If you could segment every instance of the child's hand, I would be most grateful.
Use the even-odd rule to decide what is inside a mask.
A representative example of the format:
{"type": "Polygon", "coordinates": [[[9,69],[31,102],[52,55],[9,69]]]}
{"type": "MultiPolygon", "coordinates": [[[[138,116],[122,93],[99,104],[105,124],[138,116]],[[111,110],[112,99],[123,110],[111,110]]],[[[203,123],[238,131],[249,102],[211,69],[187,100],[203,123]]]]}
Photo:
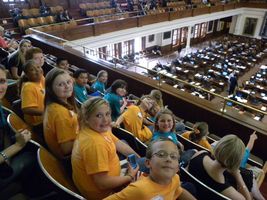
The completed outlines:
{"type": "Polygon", "coordinates": [[[123,106],[126,106],[128,102],[127,101],[127,100],[124,96],[123,101],[123,106]]]}
{"type": "Polygon", "coordinates": [[[16,145],[17,143],[20,147],[24,147],[26,144],[31,138],[31,132],[28,130],[26,129],[22,131],[18,131],[20,132],[16,134],[16,145]]]}
{"type": "Polygon", "coordinates": [[[254,140],[258,139],[257,134],[256,136],[256,131],[254,131],[250,136],[250,140],[254,140]]]}
{"type": "Polygon", "coordinates": [[[115,128],[120,128],[120,124],[118,124],[115,122],[111,122],[111,126],[115,128]]]}
{"type": "Polygon", "coordinates": [[[182,152],[184,151],[184,146],[181,142],[180,145],[179,145],[182,152]]]}
{"type": "Polygon", "coordinates": [[[137,172],[138,172],[139,168],[138,164],[137,167],[135,169],[131,167],[133,166],[130,165],[130,163],[128,163],[128,171],[126,175],[128,175],[134,178],[132,181],[135,181],[137,172]]]}

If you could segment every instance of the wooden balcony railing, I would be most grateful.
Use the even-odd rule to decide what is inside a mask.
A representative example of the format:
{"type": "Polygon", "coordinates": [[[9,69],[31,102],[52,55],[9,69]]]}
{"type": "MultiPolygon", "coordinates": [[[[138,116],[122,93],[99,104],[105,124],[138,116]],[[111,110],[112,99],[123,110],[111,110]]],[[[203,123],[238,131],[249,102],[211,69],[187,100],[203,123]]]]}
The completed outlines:
{"type": "Polygon", "coordinates": [[[68,40],[74,40],[83,38],[87,37],[96,36],[103,34],[122,30],[136,27],[140,27],[154,23],[158,23],[166,21],[170,21],[183,18],[191,17],[223,11],[226,11],[231,9],[235,9],[243,7],[260,8],[267,8],[267,3],[254,3],[250,2],[246,3],[243,2],[239,3],[231,3],[219,5],[208,7],[202,7],[198,8],[160,13],[149,15],[139,15],[135,16],[129,15],[133,17],[123,18],[111,21],[107,21],[96,23],[90,23],[81,25],[74,27],[69,27],[68,31],[60,29],[55,28],[55,26],[60,26],[60,24],[56,24],[43,26],[42,30],[52,35],[68,40]],[[53,26],[54,28],[52,29],[48,26],[53,26]]]}

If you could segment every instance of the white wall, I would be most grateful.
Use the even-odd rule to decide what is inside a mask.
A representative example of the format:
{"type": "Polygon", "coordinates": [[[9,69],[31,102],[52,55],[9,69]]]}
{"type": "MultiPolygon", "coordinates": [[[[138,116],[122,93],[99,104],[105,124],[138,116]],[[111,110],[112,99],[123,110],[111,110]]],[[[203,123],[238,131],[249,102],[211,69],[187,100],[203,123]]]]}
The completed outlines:
{"type": "Polygon", "coordinates": [[[149,36],[146,37],[146,48],[158,45],[159,46],[166,46],[171,44],[172,40],[171,41],[172,37],[172,30],[171,32],[171,37],[167,39],[164,39],[163,41],[163,33],[159,33],[155,34],[154,33],[155,37],[153,42],[149,42],[148,40],[149,36]]]}
{"type": "Polygon", "coordinates": [[[264,16],[266,11],[266,9],[264,13],[264,10],[253,9],[249,8],[251,9],[246,9],[242,15],[238,15],[235,28],[233,34],[237,35],[241,35],[248,36],[243,34],[245,22],[246,18],[257,18],[257,24],[254,33],[254,35],[250,37],[254,37],[260,39],[261,37],[259,36],[261,27],[263,22],[264,16]]]}
{"type": "Polygon", "coordinates": [[[234,34],[235,29],[237,21],[238,16],[234,16],[233,15],[232,20],[229,31],[230,34],[234,34]]]}
{"type": "MultiPolygon", "coordinates": [[[[171,34],[170,38],[166,39],[163,40],[163,37],[164,33],[162,33],[162,42],[161,46],[166,46],[171,44],[172,42],[172,32],[171,30],[171,34]]],[[[166,32],[168,32],[167,30],[166,32]]]]}
{"type": "Polygon", "coordinates": [[[154,34],[154,41],[150,42],[149,41],[149,36],[146,36],[146,48],[158,45],[159,46],[161,46],[162,42],[162,33],[156,33],[158,34],[154,34]]]}

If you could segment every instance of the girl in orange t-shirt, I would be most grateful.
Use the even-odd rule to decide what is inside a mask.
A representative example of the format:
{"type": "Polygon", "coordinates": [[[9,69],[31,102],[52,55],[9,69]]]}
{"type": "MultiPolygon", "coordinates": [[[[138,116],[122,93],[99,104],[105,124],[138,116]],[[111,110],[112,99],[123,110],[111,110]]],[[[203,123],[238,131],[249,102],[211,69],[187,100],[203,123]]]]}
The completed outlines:
{"type": "Polygon", "coordinates": [[[31,126],[33,127],[33,132],[37,133],[41,135],[42,135],[43,129],[42,124],[43,120],[44,104],[44,100],[45,90],[43,82],[44,80],[42,68],[37,65],[35,61],[31,60],[28,60],[24,66],[24,73],[19,80],[19,93],[21,97],[21,108],[23,112],[24,116],[24,120],[31,126]]]}
{"type": "Polygon", "coordinates": [[[83,196],[89,200],[99,200],[106,197],[115,190],[130,183],[134,178],[139,168],[138,167],[134,169],[129,165],[127,174],[124,176],[120,176],[121,169],[119,159],[117,155],[117,151],[126,156],[133,154],[137,155],[139,157],[133,149],[113,135],[111,131],[111,111],[108,102],[98,97],[92,97],[82,104],[79,121],[81,126],[79,133],[75,141],[71,157],[73,173],[73,181],[83,196]]]}
{"type": "Polygon", "coordinates": [[[73,84],[73,78],[64,70],[57,68],[55,68],[47,73],[45,83],[46,92],[45,99],[44,129],[44,133],[45,141],[52,153],[56,156],[61,159],[65,158],[69,158],[72,150],[74,141],[76,137],[78,130],[78,123],[75,103],[74,99],[73,84]]]}
{"type": "Polygon", "coordinates": [[[211,146],[206,137],[209,133],[208,128],[208,124],[205,122],[196,122],[194,126],[193,127],[193,131],[188,131],[182,134],[182,136],[210,150],[212,150],[211,146]]]}

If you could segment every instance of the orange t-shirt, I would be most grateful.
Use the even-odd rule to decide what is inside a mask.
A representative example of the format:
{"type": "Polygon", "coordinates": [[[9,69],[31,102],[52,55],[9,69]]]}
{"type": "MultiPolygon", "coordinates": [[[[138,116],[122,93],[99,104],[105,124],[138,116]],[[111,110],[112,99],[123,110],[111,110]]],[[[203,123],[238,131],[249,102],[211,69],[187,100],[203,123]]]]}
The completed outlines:
{"type": "Polygon", "coordinates": [[[115,143],[119,140],[109,131],[101,134],[93,130],[88,128],[83,128],[79,133],[75,141],[71,157],[73,173],[73,180],[76,186],[84,197],[88,200],[99,200],[104,198],[108,196],[112,191],[111,189],[106,190],[102,190],[97,187],[94,182],[92,175],[102,172],[107,172],[109,176],[120,176],[120,164],[119,159],[116,152],[116,148],[115,143]]]}
{"type": "Polygon", "coordinates": [[[49,148],[52,152],[56,156],[61,159],[64,158],[64,155],[59,144],[75,140],[78,130],[78,125],[77,114],[73,111],[69,110],[65,107],[61,105],[56,103],[51,103],[53,104],[48,105],[45,111],[44,117],[44,121],[43,125],[44,129],[44,134],[45,140],[49,148]]]}
{"type": "Polygon", "coordinates": [[[172,200],[176,199],[182,194],[183,190],[180,184],[180,179],[178,175],[176,174],[168,185],[160,185],[153,181],[148,177],[141,176],[141,177],[138,181],[134,182],[129,185],[124,189],[123,190],[104,199],[105,200],[123,200],[121,199],[128,200],[154,200],[152,199],[158,200],[162,199],[167,200],[172,200]]]}
{"type": "Polygon", "coordinates": [[[143,124],[143,120],[145,117],[146,113],[141,109],[138,106],[132,105],[127,108],[127,110],[122,114],[123,118],[123,123],[125,127],[125,129],[131,132],[132,134],[143,142],[145,142],[149,141],[152,137],[153,134],[152,133],[148,127],[143,124]]]}
{"type": "MultiPolygon", "coordinates": [[[[32,82],[25,82],[22,87],[21,93],[21,97],[22,103],[21,108],[37,108],[43,111],[44,111],[44,103],[45,89],[43,83],[43,79],[40,79],[42,80],[38,83],[32,82]]],[[[24,114],[24,118],[25,120],[28,124],[33,126],[41,124],[43,121],[43,116],[41,115],[39,116],[35,115],[37,116],[32,115],[24,114]]]]}
{"type": "MultiPolygon", "coordinates": [[[[212,148],[210,144],[206,138],[202,138],[197,144],[198,144],[204,147],[205,148],[209,149],[211,152],[212,148]]],[[[184,133],[183,132],[182,136],[188,139],[190,139],[190,137],[191,131],[188,131],[184,133]]]]}

